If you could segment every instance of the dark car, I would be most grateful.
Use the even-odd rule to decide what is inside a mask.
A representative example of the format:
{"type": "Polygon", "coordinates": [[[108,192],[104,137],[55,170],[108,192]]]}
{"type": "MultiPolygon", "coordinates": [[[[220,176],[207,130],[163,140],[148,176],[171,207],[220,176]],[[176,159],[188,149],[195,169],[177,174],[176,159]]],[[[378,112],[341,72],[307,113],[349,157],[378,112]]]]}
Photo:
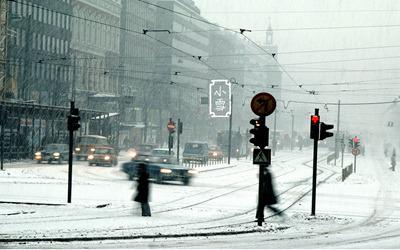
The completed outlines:
{"type": "Polygon", "coordinates": [[[88,162],[89,166],[94,165],[107,166],[118,165],[117,154],[114,148],[110,147],[96,147],[93,153],[88,155],[88,162]]]}
{"type": "Polygon", "coordinates": [[[175,153],[171,149],[171,153],[170,153],[168,148],[156,148],[152,150],[149,161],[155,163],[160,163],[175,164],[177,163],[177,159],[175,153]]]}
{"type": "MultiPolygon", "coordinates": [[[[164,163],[150,162],[146,162],[147,170],[149,174],[149,178],[157,182],[157,183],[161,183],[165,181],[182,181],[183,184],[188,185],[191,179],[197,172],[196,170],[180,165],[176,164],[164,163]]],[[[138,177],[137,173],[138,165],[141,163],[138,161],[125,162],[127,163],[122,164],[122,171],[128,174],[130,181],[138,177]]]]}
{"type": "Polygon", "coordinates": [[[150,156],[153,149],[157,147],[156,146],[152,144],[142,144],[135,146],[135,147],[128,150],[128,153],[132,160],[133,161],[142,161],[142,159],[143,157],[150,156]]]}
{"type": "Polygon", "coordinates": [[[214,145],[212,146],[210,146],[208,155],[209,159],[217,160],[218,161],[222,161],[224,157],[224,155],[222,151],[218,146],[214,145]]]}
{"type": "Polygon", "coordinates": [[[208,144],[204,142],[189,142],[185,144],[185,147],[182,155],[183,157],[183,163],[187,163],[195,161],[195,162],[199,162],[202,164],[206,164],[208,161],[209,155],[209,151],[208,144]]]}
{"type": "Polygon", "coordinates": [[[39,163],[45,161],[49,163],[51,163],[54,161],[59,162],[57,163],[62,163],[62,161],[68,161],[69,147],[67,144],[48,144],[41,150],[35,153],[35,160],[39,163]]]}

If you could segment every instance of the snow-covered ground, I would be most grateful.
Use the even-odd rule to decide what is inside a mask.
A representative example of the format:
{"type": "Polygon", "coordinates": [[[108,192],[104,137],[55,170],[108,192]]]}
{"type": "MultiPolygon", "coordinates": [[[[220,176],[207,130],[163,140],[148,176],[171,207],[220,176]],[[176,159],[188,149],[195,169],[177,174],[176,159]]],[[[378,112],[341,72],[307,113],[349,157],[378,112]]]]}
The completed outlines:
{"type": "MultiPolygon", "coordinates": [[[[5,165],[6,169],[0,173],[0,247],[32,248],[63,247],[73,248],[100,247],[110,248],[117,247],[222,248],[226,247],[235,248],[400,248],[400,195],[398,191],[399,173],[390,171],[388,160],[372,153],[357,158],[357,171],[342,183],[340,161],[335,166],[326,164],[326,152],[322,148],[319,153],[318,182],[316,205],[316,216],[311,216],[311,202],[312,152],[310,148],[303,151],[281,151],[274,157],[271,168],[280,203],[276,206],[285,211],[285,217],[274,216],[271,211],[265,210],[266,223],[260,228],[254,220],[258,188],[258,168],[247,159],[233,160],[231,165],[223,164],[197,168],[199,173],[189,187],[176,182],[164,184],[151,184],[151,201],[152,217],[141,217],[138,206],[131,199],[135,189],[135,183],[128,180],[118,167],[88,167],[86,162],[77,162],[74,167],[72,203],[67,205],[67,165],[50,165],[22,162],[5,165]]],[[[352,164],[353,156],[345,154],[344,165],[352,164]]],[[[121,156],[120,163],[128,159],[121,156]]]]}

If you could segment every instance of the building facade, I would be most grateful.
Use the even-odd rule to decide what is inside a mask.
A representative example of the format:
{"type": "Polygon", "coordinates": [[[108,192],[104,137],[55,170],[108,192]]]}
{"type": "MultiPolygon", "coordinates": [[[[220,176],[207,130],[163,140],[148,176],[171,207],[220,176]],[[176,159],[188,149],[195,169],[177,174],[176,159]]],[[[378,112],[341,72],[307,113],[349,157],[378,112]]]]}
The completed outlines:
{"type": "Polygon", "coordinates": [[[120,68],[119,63],[120,29],[121,0],[72,0],[73,13],[75,17],[72,21],[72,37],[70,62],[73,66],[73,90],[77,106],[92,109],[118,112],[118,85],[120,68]]]}
{"type": "Polygon", "coordinates": [[[8,7],[7,64],[6,71],[6,80],[8,88],[8,99],[15,99],[37,103],[60,106],[64,106],[68,104],[71,65],[65,59],[69,56],[71,37],[71,18],[72,8],[70,0],[41,1],[37,0],[29,0],[20,2],[10,1],[8,7]]]}

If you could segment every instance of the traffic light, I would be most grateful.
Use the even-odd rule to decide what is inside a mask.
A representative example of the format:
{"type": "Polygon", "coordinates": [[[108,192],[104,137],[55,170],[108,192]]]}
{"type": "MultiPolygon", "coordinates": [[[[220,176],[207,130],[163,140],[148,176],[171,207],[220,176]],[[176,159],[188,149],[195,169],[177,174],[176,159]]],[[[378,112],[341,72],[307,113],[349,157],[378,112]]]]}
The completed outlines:
{"type": "Polygon", "coordinates": [[[310,138],[313,139],[319,139],[319,131],[320,117],[317,115],[312,115],[311,118],[310,134],[310,138]]]}
{"type": "Polygon", "coordinates": [[[326,124],[322,122],[320,124],[320,133],[319,140],[323,140],[329,137],[332,137],[334,134],[331,132],[329,132],[327,131],[334,128],[334,125],[330,124],[326,124]]]}
{"type": "Polygon", "coordinates": [[[183,121],[182,123],[179,119],[178,121],[178,133],[181,134],[182,134],[183,130],[183,121]]]}
{"type": "Polygon", "coordinates": [[[249,121],[254,127],[254,128],[249,130],[250,133],[254,135],[254,137],[249,140],[250,142],[251,143],[261,148],[265,148],[268,144],[268,129],[265,125],[265,123],[258,119],[253,119],[249,121]]]}
{"type": "Polygon", "coordinates": [[[358,148],[360,145],[360,140],[356,135],[353,139],[353,148],[358,148]]]}
{"type": "Polygon", "coordinates": [[[68,117],[68,130],[73,131],[75,131],[79,129],[80,127],[79,120],[80,122],[79,109],[77,108],[73,108],[71,111],[69,116],[68,117]]]}

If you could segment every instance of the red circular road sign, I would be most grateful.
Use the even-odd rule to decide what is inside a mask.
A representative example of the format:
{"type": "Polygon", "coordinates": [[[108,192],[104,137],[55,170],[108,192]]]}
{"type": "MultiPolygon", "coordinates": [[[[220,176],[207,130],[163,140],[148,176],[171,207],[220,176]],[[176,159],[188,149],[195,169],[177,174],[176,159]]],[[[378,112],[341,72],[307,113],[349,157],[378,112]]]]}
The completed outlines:
{"type": "Polygon", "coordinates": [[[360,149],[358,148],[353,148],[352,150],[352,154],[355,156],[359,155],[360,153],[360,149]]]}
{"type": "Polygon", "coordinates": [[[167,127],[169,131],[171,131],[175,129],[176,127],[174,122],[170,121],[169,123],[168,121],[167,127]]]}
{"type": "Polygon", "coordinates": [[[276,107],[276,101],[274,97],[270,94],[265,92],[261,92],[263,93],[259,93],[253,97],[253,98],[250,105],[252,110],[256,115],[263,116],[267,116],[273,113],[276,107]]]}

